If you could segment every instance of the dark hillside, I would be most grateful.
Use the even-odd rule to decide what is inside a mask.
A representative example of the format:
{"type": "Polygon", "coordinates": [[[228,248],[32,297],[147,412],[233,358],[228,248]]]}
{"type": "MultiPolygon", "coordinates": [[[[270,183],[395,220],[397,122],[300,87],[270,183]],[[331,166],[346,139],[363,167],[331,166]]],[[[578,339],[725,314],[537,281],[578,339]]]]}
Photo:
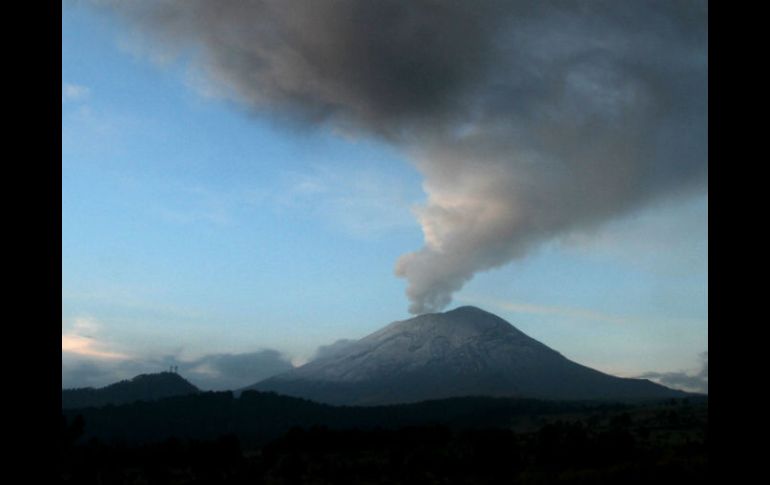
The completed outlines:
{"type": "Polygon", "coordinates": [[[90,388],[68,389],[62,390],[62,408],[66,409],[104,406],[108,404],[116,405],[132,403],[136,401],[153,401],[168,397],[190,395],[200,393],[199,389],[176,373],[167,372],[152,374],[144,374],[100,388],[90,388]]]}
{"type": "Polygon", "coordinates": [[[706,399],[674,399],[641,405],[555,402],[481,398],[454,399],[399,406],[353,408],[328,406],[273,394],[247,393],[235,400],[230,393],[206,393],[196,396],[170,398],[160,401],[65,412],[61,429],[62,483],[158,483],[201,484],[205,483],[320,484],[514,483],[521,484],[620,484],[703,483],[708,475],[708,403],[706,399]],[[153,441],[136,440],[153,436],[153,441]]]}
{"type": "Polygon", "coordinates": [[[629,404],[582,401],[550,401],[530,399],[477,397],[455,398],[400,405],[363,407],[333,406],[298,398],[254,391],[245,391],[236,399],[231,392],[204,392],[193,395],[171,397],[152,402],[141,401],[117,406],[110,405],[99,408],[65,409],[63,413],[70,419],[80,415],[86,422],[84,436],[110,442],[141,443],[156,442],[173,437],[185,439],[213,439],[223,434],[233,433],[246,444],[260,445],[279,436],[293,427],[325,426],[334,429],[395,429],[406,426],[444,425],[456,428],[474,428],[497,427],[525,429],[538,426],[550,419],[592,415],[603,416],[631,409],[650,409],[656,405],[634,406],[629,404]]]}

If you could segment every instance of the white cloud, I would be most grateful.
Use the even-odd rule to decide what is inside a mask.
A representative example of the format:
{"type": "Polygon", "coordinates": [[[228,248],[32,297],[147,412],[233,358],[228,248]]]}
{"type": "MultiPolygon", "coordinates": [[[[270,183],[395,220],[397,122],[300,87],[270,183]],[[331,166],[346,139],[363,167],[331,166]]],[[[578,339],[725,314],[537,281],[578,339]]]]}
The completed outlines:
{"type": "Polygon", "coordinates": [[[82,101],[90,96],[91,90],[86,86],[68,83],[62,83],[62,103],[64,104],[70,102],[82,101]]]}

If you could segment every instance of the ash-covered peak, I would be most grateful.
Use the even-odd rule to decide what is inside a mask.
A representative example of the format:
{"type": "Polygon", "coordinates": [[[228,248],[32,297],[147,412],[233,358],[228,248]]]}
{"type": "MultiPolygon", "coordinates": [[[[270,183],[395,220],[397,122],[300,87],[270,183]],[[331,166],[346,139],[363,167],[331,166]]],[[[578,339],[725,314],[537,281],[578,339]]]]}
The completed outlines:
{"type": "Polygon", "coordinates": [[[353,404],[366,405],[407,402],[458,396],[512,396],[554,399],[594,399],[649,398],[679,395],[675,391],[647,382],[610,376],[571,361],[552,349],[525,334],[500,317],[473,306],[463,306],[443,313],[427,313],[405,320],[395,322],[355,342],[346,343],[342,349],[287,372],[252,385],[250,389],[267,390],[337,404],[353,404]]]}
{"type": "Polygon", "coordinates": [[[481,309],[477,307],[469,305],[464,305],[448,311],[442,313],[469,314],[478,313],[492,315],[492,314],[481,309]]]}
{"type": "Polygon", "coordinates": [[[464,306],[442,313],[427,313],[406,320],[396,321],[359,341],[362,344],[371,344],[376,345],[381,342],[390,341],[394,339],[406,339],[411,342],[411,348],[430,342],[437,338],[442,338],[449,342],[451,347],[458,347],[472,341],[484,340],[511,339],[524,343],[536,342],[521,332],[508,322],[493,314],[472,306],[464,306]]]}
{"type": "Polygon", "coordinates": [[[512,330],[517,330],[509,322],[494,314],[473,306],[462,306],[452,310],[440,314],[443,320],[450,324],[471,326],[480,330],[488,331],[493,330],[508,332],[512,330]]]}
{"type": "Polygon", "coordinates": [[[440,313],[431,313],[422,315],[399,323],[418,326],[424,325],[431,326],[439,326],[456,329],[463,329],[477,333],[511,333],[522,334],[514,326],[505,320],[494,314],[477,307],[468,305],[455,308],[455,309],[440,313]]]}

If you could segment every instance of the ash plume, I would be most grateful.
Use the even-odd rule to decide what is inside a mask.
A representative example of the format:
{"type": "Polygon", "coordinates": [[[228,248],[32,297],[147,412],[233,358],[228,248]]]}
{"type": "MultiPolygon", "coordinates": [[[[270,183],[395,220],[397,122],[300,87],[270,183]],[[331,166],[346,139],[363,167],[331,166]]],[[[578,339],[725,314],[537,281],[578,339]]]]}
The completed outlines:
{"type": "Polygon", "coordinates": [[[407,280],[411,313],[438,311],[449,304],[453,294],[478,272],[498,267],[523,256],[541,242],[572,232],[589,229],[660,199],[705,190],[707,178],[707,1],[590,1],[314,0],[179,0],[95,1],[91,3],[123,13],[165,52],[189,53],[210,82],[222,93],[259,114],[311,124],[327,124],[351,134],[381,138],[402,148],[425,178],[426,204],[415,211],[424,232],[425,247],[400,257],[395,272],[407,280]]]}

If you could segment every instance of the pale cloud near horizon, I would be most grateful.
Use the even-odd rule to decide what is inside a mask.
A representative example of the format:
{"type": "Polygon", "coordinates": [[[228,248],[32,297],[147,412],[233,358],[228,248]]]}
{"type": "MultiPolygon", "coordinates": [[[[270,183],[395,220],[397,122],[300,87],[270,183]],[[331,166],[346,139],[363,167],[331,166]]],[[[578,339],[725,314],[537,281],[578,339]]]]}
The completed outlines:
{"type": "Polygon", "coordinates": [[[117,360],[123,360],[129,358],[127,354],[112,350],[108,344],[98,338],[101,328],[100,322],[92,318],[83,316],[74,318],[69,330],[62,332],[62,343],[61,349],[63,353],[73,354],[80,357],[86,357],[98,359],[117,360]]]}
{"type": "Polygon", "coordinates": [[[699,354],[700,362],[700,368],[696,370],[668,372],[648,372],[636,377],[643,378],[652,380],[666,386],[681,389],[686,391],[702,393],[708,394],[708,350],[699,354]]]}

